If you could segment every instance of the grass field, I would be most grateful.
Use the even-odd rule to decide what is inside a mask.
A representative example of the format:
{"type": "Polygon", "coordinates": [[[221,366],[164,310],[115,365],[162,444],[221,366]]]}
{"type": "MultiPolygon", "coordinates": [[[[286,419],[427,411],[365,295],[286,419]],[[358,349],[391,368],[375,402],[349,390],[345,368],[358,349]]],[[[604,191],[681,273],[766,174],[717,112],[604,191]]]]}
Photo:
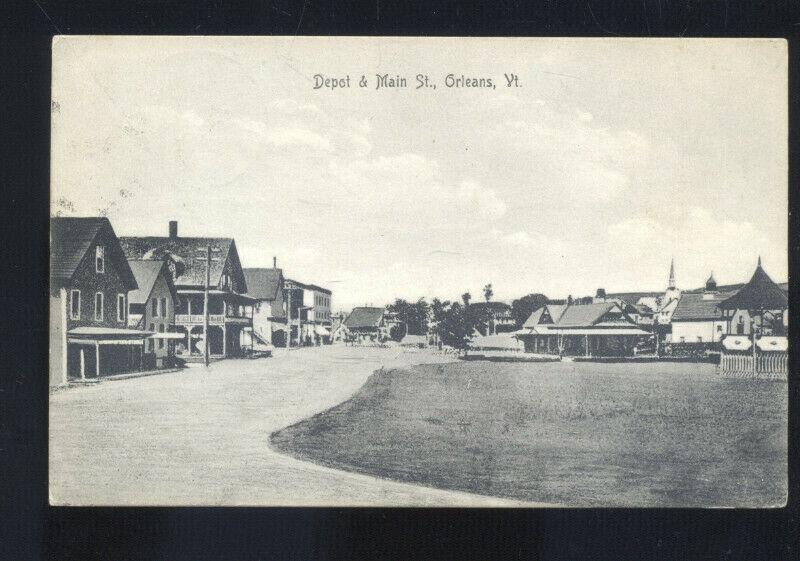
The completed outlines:
{"type": "Polygon", "coordinates": [[[787,491],[787,383],[718,378],[712,365],[670,363],[640,364],[551,363],[539,364],[464,362],[377,371],[352,398],[333,408],[273,434],[270,445],[282,452],[328,466],[409,482],[488,495],[576,506],[717,506],[758,507],[783,505],[787,491]]]}

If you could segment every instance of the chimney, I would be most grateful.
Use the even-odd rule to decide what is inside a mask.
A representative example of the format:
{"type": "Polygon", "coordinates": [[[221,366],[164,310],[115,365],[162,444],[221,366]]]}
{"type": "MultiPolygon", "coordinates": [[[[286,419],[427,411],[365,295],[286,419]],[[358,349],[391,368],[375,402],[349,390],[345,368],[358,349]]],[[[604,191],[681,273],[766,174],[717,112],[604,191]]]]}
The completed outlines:
{"type": "Polygon", "coordinates": [[[277,260],[276,256],[273,256],[273,267],[274,269],[277,268],[277,260]]]}
{"type": "Polygon", "coordinates": [[[170,220],[172,221],[169,221],[169,238],[172,239],[176,239],[178,236],[178,222],[174,220],[170,220]]]}

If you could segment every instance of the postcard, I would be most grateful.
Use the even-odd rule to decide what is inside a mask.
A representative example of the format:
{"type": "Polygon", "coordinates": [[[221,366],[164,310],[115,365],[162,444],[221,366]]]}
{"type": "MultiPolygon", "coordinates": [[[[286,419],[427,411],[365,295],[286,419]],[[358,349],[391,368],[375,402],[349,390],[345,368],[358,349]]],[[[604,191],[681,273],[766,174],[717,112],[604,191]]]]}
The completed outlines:
{"type": "Polygon", "coordinates": [[[556,507],[782,507],[787,501],[788,319],[788,166],[787,43],[776,39],[662,39],[56,36],[53,43],[50,257],[49,494],[52,505],[556,507]]]}

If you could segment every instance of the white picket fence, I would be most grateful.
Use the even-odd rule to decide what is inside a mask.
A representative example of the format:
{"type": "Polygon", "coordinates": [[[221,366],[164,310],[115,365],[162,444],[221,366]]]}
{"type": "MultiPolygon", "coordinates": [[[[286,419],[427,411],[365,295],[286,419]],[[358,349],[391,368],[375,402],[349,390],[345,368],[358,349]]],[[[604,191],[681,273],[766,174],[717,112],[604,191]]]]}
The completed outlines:
{"type": "Polygon", "coordinates": [[[774,379],[786,379],[788,374],[788,353],[782,352],[771,352],[759,353],[755,358],[749,354],[735,354],[722,352],[719,368],[723,376],[732,377],[774,379]]]}

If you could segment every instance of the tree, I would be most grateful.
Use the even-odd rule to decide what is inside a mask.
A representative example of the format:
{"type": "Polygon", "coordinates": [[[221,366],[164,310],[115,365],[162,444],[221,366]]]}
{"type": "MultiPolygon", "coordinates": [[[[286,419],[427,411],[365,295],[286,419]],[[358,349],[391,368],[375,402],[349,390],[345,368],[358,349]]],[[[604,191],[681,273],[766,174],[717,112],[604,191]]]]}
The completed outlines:
{"type": "Polygon", "coordinates": [[[483,291],[486,302],[490,301],[494,294],[493,292],[493,288],[491,283],[489,283],[484,286],[483,291]]]}
{"type": "Polygon", "coordinates": [[[387,311],[395,314],[397,318],[405,324],[408,334],[415,335],[426,335],[428,330],[429,304],[421,297],[417,302],[411,303],[403,299],[396,299],[394,303],[386,307],[387,311]]]}
{"type": "Polygon", "coordinates": [[[458,302],[451,303],[447,301],[443,302],[437,299],[433,300],[431,305],[434,321],[434,329],[443,344],[465,351],[468,347],[476,328],[484,318],[486,312],[483,307],[468,305],[471,298],[470,293],[463,293],[462,298],[463,304],[458,302]]]}
{"type": "Polygon", "coordinates": [[[517,328],[521,328],[533,312],[548,303],[548,299],[544,294],[538,293],[532,293],[512,301],[512,315],[515,320],[517,328]]]}
{"type": "Polygon", "coordinates": [[[393,341],[400,342],[405,336],[407,332],[406,325],[401,323],[392,326],[389,331],[389,336],[393,341]]]}

